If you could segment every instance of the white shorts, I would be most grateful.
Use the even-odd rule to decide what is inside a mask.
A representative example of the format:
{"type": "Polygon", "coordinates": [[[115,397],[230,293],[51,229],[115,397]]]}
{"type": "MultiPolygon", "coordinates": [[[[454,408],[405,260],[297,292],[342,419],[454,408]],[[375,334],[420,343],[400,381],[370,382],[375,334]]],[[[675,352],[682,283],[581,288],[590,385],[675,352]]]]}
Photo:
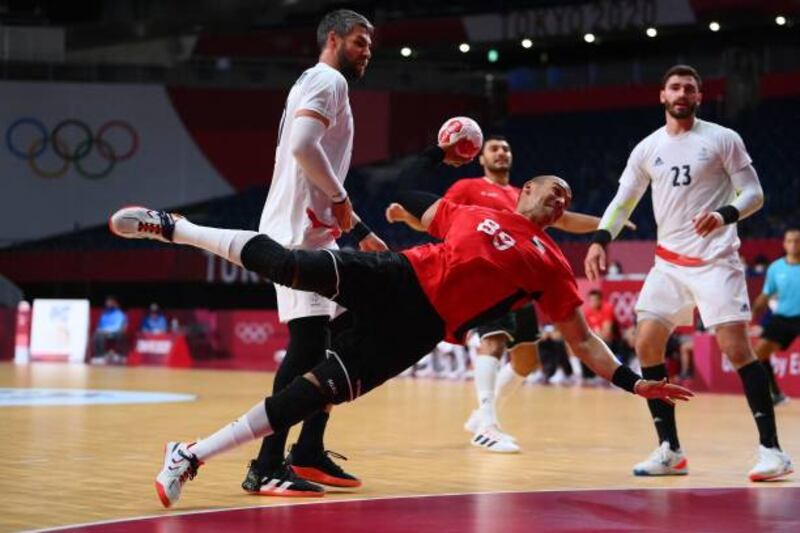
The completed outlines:
{"type": "Polygon", "coordinates": [[[709,328],[731,322],[749,322],[752,318],[745,276],[745,270],[737,254],[731,254],[701,266],[679,266],[656,257],[655,264],[648,274],[637,301],[635,308],[640,320],[650,314],[673,327],[692,325],[694,307],[698,308],[704,327],[709,328]]]}
{"type": "Polygon", "coordinates": [[[282,286],[276,284],[277,303],[280,322],[284,323],[299,318],[314,316],[322,316],[335,317],[345,310],[334,302],[315,293],[311,292],[295,290],[282,286]]]}

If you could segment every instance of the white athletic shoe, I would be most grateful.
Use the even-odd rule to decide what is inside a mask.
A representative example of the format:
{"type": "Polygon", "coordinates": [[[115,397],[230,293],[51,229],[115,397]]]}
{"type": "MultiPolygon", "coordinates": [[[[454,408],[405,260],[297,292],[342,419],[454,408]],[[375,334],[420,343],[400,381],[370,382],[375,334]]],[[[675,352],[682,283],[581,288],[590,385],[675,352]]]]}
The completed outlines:
{"type": "Polygon", "coordinates": [[[494,426],[475,433],[471,441],[471,445],[496,453],[516,453],[520,452],[520,447],[508,436],[501,432],[494,426]]]}
{"type": "MultiPolygon", "coordinates": [[[[480,428],[480,417],[478,409],[472,411],[470,416],[466,422],[465,422],[463,427],[465,431],[473,435],[479,432],[480,428]]],[[[492,429],[502,436],[516,443],[516,438],[500,429],[500,426],[495,424],[492,429]]]]}
{"type": "Polygon", "coordinates": [[[135,206],[129,206],[116,211],[109,219],[109,227],[112,233],[120,237],[131,239],[150,239],[165,242],[172,242],[175,222],[183,216],[163,211],[152,210],[145,207],[135,206]]]}
{"type": "Polygon", "coordinates": [[[793,473],[793,467],[792,462],[789,456],[778,448],[769,448],[759,445],[759,458],[757,464],[749,471],[749,480],[756,482],[773,480],[793,473]]]}
{"type": "Polygon", "coordinates": [[[179,500],[183,484],[188,480],[194,479],[199,468],[202,464],[190,450],[195,443],[168,442],[165,446],[165,455],[163,467],[155,479],[155,487],[161,502],[167,509],[179,500]]]}
{"type": "Polygon", "coordinates": [[[688,461],[681,450],[676,451],[672,451],[668,441],[664,441],[646,460],[634,466],[633,470],[633,474],[637,476],[655,476],[678,475],[684,475],[688,474],[688,461]]]}

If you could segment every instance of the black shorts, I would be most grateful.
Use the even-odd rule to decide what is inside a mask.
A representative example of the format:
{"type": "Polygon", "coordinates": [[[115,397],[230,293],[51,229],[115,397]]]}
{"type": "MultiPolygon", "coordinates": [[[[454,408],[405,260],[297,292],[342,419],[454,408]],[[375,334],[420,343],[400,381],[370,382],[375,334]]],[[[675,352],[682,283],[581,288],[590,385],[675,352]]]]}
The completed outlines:
{"type": "Polygon", "coordinates": [[[536,312],[531,303],[516,311],[511,312],[500,318],[488,321],[475,328],[475,330],[481,339],[490,335],[505,334],[509,340],[509,347],[522,344],[538,342],[540,336],[539,327],[536,312]]]}
{"type": "MultiPolygon", "coordinates": [[[[411,366],[432,350],[445,337],[445,324],[425,295],[410,263],[404,255],[392,252],[370,253],[350,251],[334,251],[338,277],[338,295],[331,298],[348,309],[350,323],[334,329],[331,341],[331,349],[341,360],[354,394],[354,398],[378,386],[411,366]]],[[[323,364],[312,371],[322,382],[328,377],[316,374],[319,369],[330,368],[323,364]]]]}
{"type": "Polygon", "coordinates": [[[800,316],[795,316],[791,317],[782,315],[772,315],[765,327],[762,333],[761,337],[766,340],[776,343],[784,350],[788,348],[800,333],[800,316]]]}

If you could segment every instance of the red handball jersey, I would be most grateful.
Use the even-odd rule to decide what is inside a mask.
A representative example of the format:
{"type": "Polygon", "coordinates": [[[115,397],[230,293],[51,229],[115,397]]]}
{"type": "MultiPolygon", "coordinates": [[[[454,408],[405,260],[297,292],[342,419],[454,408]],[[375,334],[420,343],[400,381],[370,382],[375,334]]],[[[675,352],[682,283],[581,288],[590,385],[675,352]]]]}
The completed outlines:
{"type": "Polygon", "coordinates": [[[520,194],[520,189],[512,185],[500,185],[492,182],[482,176],[481,178],[468,178],[457,181],[449,188],[444,197],[453,202],[458,204],[480,206],[498,210],[515,211],[520,194]]]}
{"type": "Polygon", "coordinates": [[[572,270],[559,248],[541,228],[517,212],[500,211],[482,207],[461,205],[442,199],[428,231],[432,236],[443,239],[442,243],[419,246],[402,252],[409,260],[426,295],[446,324],[448,340],[459,343],[469,329],[536,299],[543,311],[555,321],[565,320],[582,302],[572,270]]]}

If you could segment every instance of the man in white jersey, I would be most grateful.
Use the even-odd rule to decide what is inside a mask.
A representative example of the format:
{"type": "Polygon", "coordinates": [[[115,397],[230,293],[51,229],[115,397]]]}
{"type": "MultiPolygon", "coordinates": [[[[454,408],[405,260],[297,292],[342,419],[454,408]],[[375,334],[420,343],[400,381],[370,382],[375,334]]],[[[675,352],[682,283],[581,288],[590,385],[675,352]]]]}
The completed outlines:
{"type": "MultiPolygon", "coordinates": [[[[354,133],[353,120],[348,93],[348,81],[362,78],[369,61],[373,26],[364,16],[349,10],[336,10],[324,16],[317,29],[317,38],[320,49],[319,62],[301,75],[290,91],[280,124],[273,177],[258,229],[289,249],[337,249],[336,239],[343,232],[351,232],[365,251],[386,250],[386,245],[365,226],[354,213],[343,184],[350,165],[354,133]]],[[[297,443],[284,461],[287,432],[281,432],[264,439],[258,458],[252,461],[242,487],[249,492],[276,496],[322,496],[325,490],[311,481],[339,487],[358,487],[361,482],[334,463],[322,445],[329,412],[319,412],[305,421],[297,443]]],[[[333,302],[314,293],[276,286],[279,319],[288,325],[290,337],[286,355],[276,374],[273,392],[277,392],[322,361],[328,344],[329,321],[341,311],[333,302]]]]}
{"type": "MultiPolygon", "coordinates": [[[[766,372],[758,362],[748,339],[746,327],[751,317],[744,270],[737,253],[740,244],[735,223],[753,213],[763,205],[763,191],[742,140],[733,130],[696,118],[696,111],[701,102],[701,80],[696,70],[684,64],[669,68],[664,77],[659,99],[665,108],[666,125],[649,135],[634,148],[622,175],[617,193],[607,208],[585,259],[585,269],[590,280],[597,280],[607,264],[605,245],[616,236],[648,187],[652,187],[653,208],[658,229],[655,264],[648,275],[636,305],[637,319],[636,349],[645,379],[667,380],[664,357],[667,340],[674,327],[692,324],[694,306],[698,308],[704,325],[715,332],[719,346],[739,373],[760,437],[759,460],[749,473],[751,481],[766,481],[792,473],[792,461],[779,447],[774,413],[766,372]]],[[[674,408],[662,402],[647,402],[659,437],[659,446],[648,459],[634,466],[634,475],[680,475],[688,473],[688,463],[678,441],[674,408]]]]}

